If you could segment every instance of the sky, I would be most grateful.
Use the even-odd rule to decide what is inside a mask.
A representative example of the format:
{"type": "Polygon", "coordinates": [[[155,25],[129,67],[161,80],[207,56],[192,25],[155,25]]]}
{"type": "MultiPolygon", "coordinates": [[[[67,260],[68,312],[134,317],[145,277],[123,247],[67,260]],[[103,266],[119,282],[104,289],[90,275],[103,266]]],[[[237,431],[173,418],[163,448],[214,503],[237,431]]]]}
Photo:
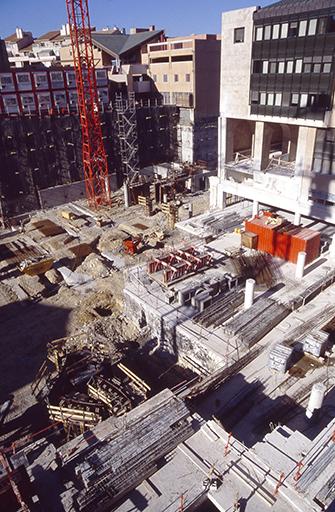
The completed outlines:
{"type": "MultiPolygon", "coordinates": [[[[272,0],[252,2],[252,0],[172,0],[165,1],[159,0],[89,0],[89,6],[91,18],[91,24],[100,29],[107,26],[113,27],[115,25],[121,28],[139,27],[153,25],[160,29],[165,29],[167,36],[177,36],[200,33],[220,33],[220,14],[224,11],[256,5],[262,6],[274,3],[272,0]]],[[[32,32],[35,38],[48,31],[57,29],[66,22],[66,5],[65,0],[0,0],[0,37],[4,38],[14,32],[17,26],[32,32]]]]}

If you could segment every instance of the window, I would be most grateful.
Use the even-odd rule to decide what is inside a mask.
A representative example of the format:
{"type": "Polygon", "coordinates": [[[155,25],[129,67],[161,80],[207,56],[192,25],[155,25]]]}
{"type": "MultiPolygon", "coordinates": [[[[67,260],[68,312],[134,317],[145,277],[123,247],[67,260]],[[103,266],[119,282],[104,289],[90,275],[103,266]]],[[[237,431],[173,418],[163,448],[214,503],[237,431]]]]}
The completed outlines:
{"type": "Polygon", "coordinates": [[[303,63],[302,59],[297,59],[295,62],[295,73],[301,73],[302,71],[302,61],[303,63]]]}
{"type": "Polygon", "coordinates": [[[273,93],[269,93],[267,97],[267,105],[272,106],[274,105],[274,95],[273,93]]]}
{"type": "Polygon", "coordinates": [[[289,25],[288,33],[288,37],[297,37],[298,35],[298,22],[291,22],[289,25]]]}
{"type": "Polygon", "coordinates": [[[291,97],[291,105],[294,106],[298,106],[299,102],[299,94],[292,94],[291,97]]]}
{"type": "Polygon", "coordinates": [[[327,21],[327,32],[335,32],[335,17],[334,15],[329,17],[327,21]]]}
{"type": "Polygon", "coordinates": [[[157,76],[155,73],[152,78],[154,82],[157,82],[157,76]]]}
{"type": "Polygon", "coordinates": [[[191,79],[190,74],[186,74],[185,76],[186,82],[190,82],[190,77],[191,79]]]}
{"type": "Polygon", "coordinates": [[[258,60],[259,61],[254,61],[253,64],[253,73],[261,73],[263,68],[263,62],[258,60]]]}
{"type": "Polygon", "coordinates": [[[280,37],[282,38],[286,38],[288,35],[288,23],[283,23],[281,26],[281,32],[280,37]]]}
{"type": "Polygon", "coordinates": [[[171,59],[172,62],[180,62],[189,61],[193,61],[193,55],[191,54],[188,55],[172,56],[171,59]]]}
{"type": "Polygon", "coordinates": [[[264,40],[270,40],[271,38],[271,26],[269,25],[264,27],[264,40]]]}
{"type": "Polygon", "coordinates": [[[12,85],[13,83],[12,77],[10,76],[2,76],[0,79],[1,86],[2,85],[12,85]]]}
{"type": "Polygon", "coordinates": [[[258,104],[259,102],[259,95],[258,91],[251,91],[251,103],[254,104],[258,104]]]}
{"type": "Polygon", "coordinates": [[[16,75],[18,83],[23,83],[25,84],[30,83],[30,76],[27,74],[18,74],[16,75]]]}
{"type": "Polygon", "coordinates": [[[286,66],[286,72],[289,74],[293,73],[294,63],[293,61],[287,61],[286,66]]]}
{"type": "Polygon", "coordinates": [[[313,73],[321,73],[321,63],[314,63],[313,66],[313,73]]]}
{"type": "Polygon", "coordinates": [[[308,94],[301,94],[300,99],[300,107],[302,108],[307,107],[308,99],[308,94]]]}
{"type": "Polygon", "coordinates": [[[316,33],[317,25],[317,19],[313,19],[309,20],[308,32],[307,34],[308,36],[317,34],[316,33]]]}
{"type": "Polygon", "coordinates": [[[276,93],[275,96],[275,106],[281,106],[282,102],[282,93],[276,93]]]}
{"type": "Polygon", "coordinates": [[[306,73],[311,73],[312,69],[312,64],[308,63],[304,63],[303,68],[303,72],[306,73]]]}
{"type": "Polygon", "coordinates": [[[263,67],[262,71],[264,75],[265,74],[268,73],[269,63],[268,61],[263,61],[263,67]]]}
{"type": "Polygon", "coordinates": [[[284,74],[285,72],[285,62],[279,62],[278,65],[278,73],[280,74],[284,74]]]}
{"type": "Polygon", "coordinates": [[[323,66],[323,72],[326,73],[330,73],[331,71],[331,63],[324,63],[323,66]]]}
{"type": "Polygon", "coordinates": [[[174,75],[174,81],[177,82],[179,81],[179,76],[178,75],[174,75]]]}
{"type": "Polygon", "coordinates": [[[257,41],[261,41],[263,38],[263,27],[257,27],[256,30],[255,40],[257,41]]]}
{"type": "Polygon", "coordinates": [[[152,64],[159,63],[167,63],[169,62],[169,58],[167,57],[159,57],[157,58],[151,58],[150,61],[152,64]]]}
{"type": "Polygon", "coordinates": [[[299,22],[299,37],[305,36],[306,35],[307,27],[307,20],[306,20],[299,22]]]}
{"type": "Polygon", "coordinates": [[[163,74],[163,82],[168,82],[168,75],[167,74],[163,74]]]}
{"type": "Polygon", "coordinates": [[[275,62],[270,62],[270,74],[275,74],[277,71],[277,63],[275,62]]]}
{"type": "Polygon", "coordinates": [[[277,39],[279,38],[280,26],[279,24],[275,24],[274,26],[273,24],[272,33],[272,39],[277,39]]]}
{"type": "MultiPolygon", "coordinates": [[[[52,82],[63,81],[63,74],[60,72],[54,72],[50,74],[51,76],[51,80],[52,82]]],[[[72,80],[75,81],[75,73],[70,73],[70,72],[66,75],[68,76],[68,80],[72,80]]]]}
{"type": "Polygon", "coordinates": [[[262,105],[266,105],[266,93],[262,92],[261,94],[260,92],[260,104],[262,105]]]}
{"type": "Polygon", "coordinates": [[[243,27],[239,28],[235,28],[234,31],[234,43],[242,43],[244,42],[245,28],[243,27]]]}
{"type": "Polygon", "coordinates": [[[289,107],[290,105],[290,93],[288,92],[284,92],[282,96],[282,106],[285,107],[289,107]]]}

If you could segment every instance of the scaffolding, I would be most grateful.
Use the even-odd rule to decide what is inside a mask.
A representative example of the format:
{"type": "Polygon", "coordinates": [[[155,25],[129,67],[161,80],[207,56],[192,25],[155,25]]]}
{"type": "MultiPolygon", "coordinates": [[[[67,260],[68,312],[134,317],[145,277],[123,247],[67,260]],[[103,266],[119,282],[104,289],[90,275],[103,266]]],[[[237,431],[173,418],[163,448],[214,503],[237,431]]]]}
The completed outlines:
{"type": "Polygon", "coordinates": [[[121,93],[116,95],[115,107],[116,113],[118,137],[119,137],[121,162],[124,180],[127,184],[134,182],[138,175],[139,167],[139,154],[138,145],[137,122],[136,114],[135,93],[130,92],[127,99],[121,93]]]}

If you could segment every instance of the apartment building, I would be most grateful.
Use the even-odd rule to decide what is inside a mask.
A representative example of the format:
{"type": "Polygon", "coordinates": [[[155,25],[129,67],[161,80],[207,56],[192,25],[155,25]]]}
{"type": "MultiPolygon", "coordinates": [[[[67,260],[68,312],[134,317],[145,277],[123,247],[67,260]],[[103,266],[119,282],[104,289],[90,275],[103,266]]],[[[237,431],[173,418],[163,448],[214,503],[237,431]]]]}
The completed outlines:
{"type": "MultiPolygon", "coordinates": [[[[4,115],[19,114],[41,114],[49,112],[51,110],[56,112],[69,111],[77,113],[78,109],[78,99],[74,69],[54,68],[50,70],[43,69],[36,71],[30,68],[29,70],[9,70],[6,72],[0,72],[0,114],[4,115]]],[[[108,82],[107,69],[96,69],[96,77],[99,99],[102,105],[107,105],[109,101],[108,82]]]]}
{"type": "Polygon", "coordinates": [[[305,215],[335,223],[335,117],[334,96],[335,0],[284,0],[263,8],[253,7],[222,13],[222,39],[219,132],[219,177],[211,179],[211,203],[213,207],[224,207],[229,194],[240,196],[254,201],[254,213],[258,211],[258,203],[279,207],[295,213],[296,224],[300,222],[300,216],[305,215]]]}
{"type": "Polygon", "coordinates": [[[25,68],[31,66],[38,66],[42,65],[46,67],[50,67],[60,62],[59,52],[61,47],[70,45],[69,25],[65,24],[58,30],[52,30],[34,39],[31,32],[25,32],[21,28],[17,28],[15,33],[5,38],[5,42],[11,67],[20,68],[25,68]]]}
{"type": "MultiPolygon", "coordinates": [[[[166,39],[163,30],[156,30],[154,25],[147,28],[131,28],[128,35],[123,28],[122,30],[116,28],[110,29],[105,29],[101,31],[92,31],[92,39],[95,63],[96,68],[105,67],[110,67],[109,77],[111,89],[118,90],[123,88],[130,92],[134,92],[137,94],[147,94],[151,93],[151,85],[149,77],[147,75],[147,65],[142,63],[142,55],[146,54],[148,44],[166,39]]],[[[63,66],[73,65],[72,47],[68,46],[60,49],[60,59],[63,66]]]]}
{"type": "Polygon", "coordinates": [[[27,48],[30,52],[33,41],[33,37],[31,32],[24,31],[22,28],[17,27],[15,32],[4,39],[8,56],[9,61],[11,66],[18,67],[23,67],[24,65],[22,58],[25,54],[24,49],[27,48]]]}
{"type": "Polygon", "coordinates": [[[180,107],[179,138],[179,157],[182,162],[194,163],[199,160],[205,161],[211,166],[216,166],[217,160],[217,120],[219,112],[220,55],[221,43],[220,38],[216,35],[203,34],[176,38],[170,38],[165,42],[148,45],[148,53],[143,55],[142,62],[148,64],[150,75],[154,83],[156,91],[162,96],[164,104],[172,104],[180,107]]]}

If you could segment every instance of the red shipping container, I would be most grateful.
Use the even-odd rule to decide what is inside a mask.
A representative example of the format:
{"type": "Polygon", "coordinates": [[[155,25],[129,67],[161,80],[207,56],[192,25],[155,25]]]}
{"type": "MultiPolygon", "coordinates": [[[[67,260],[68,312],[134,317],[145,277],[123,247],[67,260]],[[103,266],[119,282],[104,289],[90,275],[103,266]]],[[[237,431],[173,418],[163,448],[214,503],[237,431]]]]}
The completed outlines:
{"type": "Polygon", "coordinates": [[[319,256],[320,250],[321,238],[320,233],[307,228],[300,228],[299,231],[292,236],[290,249],[289,254],[289,261],[296,263],[298,257],[298,253],[302,251],[306,252],[306,264],[310,263],[314,260],[319,256]]]}
{"type": "Polygon", "coordinates": [[[269,216],[264,216],[262,217],[257,217],[251,220],[245,222],[246,230],[254,233],[258,235],[258,244],[257,249],[268,253],[274,255],[275,249],[275,238],[277,225],[271,223],[267,224],[269,221],[269,216]]]}
{"type": "Polygon", "coordinates": [[[258,235],[258,242],[257,249],[286,260],[296,263],[299,251],[303,251],[307,252],[306,263],[310,263],[319,256],[320,248],[320,233],[307,228],[303,228],[295,226],[289,223],[285,223],[285,220],[279,218],[277,224],[272,223],[270,215],[265,215],[260,217],[256,217],[250,220],[245,220],[245,229],[258,235]]]}

